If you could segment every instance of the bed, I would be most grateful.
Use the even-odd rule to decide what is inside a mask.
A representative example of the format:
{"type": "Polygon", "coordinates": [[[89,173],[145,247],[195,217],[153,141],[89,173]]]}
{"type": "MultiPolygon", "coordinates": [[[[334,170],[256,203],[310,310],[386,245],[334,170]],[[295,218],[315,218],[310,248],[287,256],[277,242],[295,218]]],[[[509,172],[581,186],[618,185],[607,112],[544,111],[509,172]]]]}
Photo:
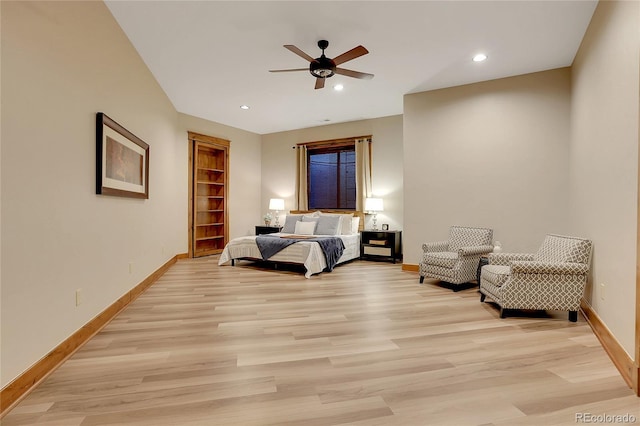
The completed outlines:
{"type": "Polygon", "coordinates": [[[285,220],[282,232],[265,236],[245,236],[234,239],[228,242],[220,256],[218,265],[235,265],[235,261],[242,259],[256,261],[266,261],[276,263],[295,264],[304,266],[306,278],[332,268],[328,266],[327,259],[320,244],[313,240],[317,237],[327,239],[331,237],[340,239],[344,247],[335,265],[339,265],[360,257],[360,232],[364,225],[364,216],[362,212],[352,212],[325,210],[321,211],[291,211],[285,220]],[[276,253],[264,259],[255,239],[264,237],[288,239],[293,238],[292,243],[276,253]]]}

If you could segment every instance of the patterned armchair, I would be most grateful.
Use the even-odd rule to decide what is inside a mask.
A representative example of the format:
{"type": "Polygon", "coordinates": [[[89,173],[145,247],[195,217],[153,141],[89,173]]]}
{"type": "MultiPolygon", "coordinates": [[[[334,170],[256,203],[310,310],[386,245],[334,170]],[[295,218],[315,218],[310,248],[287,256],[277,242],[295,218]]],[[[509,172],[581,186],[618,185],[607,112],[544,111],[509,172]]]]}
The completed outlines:
{"type": "Polygon", "coordinates": [[[587,239],[549,234],[536,254],[521,254],[499,253],[489,255],[489,264],[482,267],[480,283],[481,303],[488,297],[500,305],[500,317],[505,318],[507,309],[557,310],[569,311],[569,320],[573,322],[577,321],[577,313],[587,280],[593,242],[587,239]]]}
{"type": "Polygon", "coordinates": [[[445,241],[423,244],[423,258],[419,265],[420,277],[420,283],[424,282],[425,277],[435,278],[452,284],[459,285],[476,279],[477,270],[480,257],[493,251],[492,239],[494,230],[486,228],[480,228],[452,226],[449,232],[449,240],[445,241]]]}

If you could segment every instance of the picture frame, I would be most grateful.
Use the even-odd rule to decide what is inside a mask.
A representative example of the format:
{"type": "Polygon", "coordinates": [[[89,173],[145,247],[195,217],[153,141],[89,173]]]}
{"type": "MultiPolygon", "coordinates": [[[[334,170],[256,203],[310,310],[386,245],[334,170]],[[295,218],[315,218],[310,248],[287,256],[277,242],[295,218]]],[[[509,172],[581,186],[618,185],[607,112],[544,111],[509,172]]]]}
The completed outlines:
{"type": "Polygon", "coordinates": [[[149,199],[149,145],[102,112],[98,112],[96,116],[96,194],[125,197],[149,199]]]}
{"type": "Polygon", "coordinates": [[[389,224],[382,224],[382,230],[384,231],[388,231],[389,229],[389,224]]]}

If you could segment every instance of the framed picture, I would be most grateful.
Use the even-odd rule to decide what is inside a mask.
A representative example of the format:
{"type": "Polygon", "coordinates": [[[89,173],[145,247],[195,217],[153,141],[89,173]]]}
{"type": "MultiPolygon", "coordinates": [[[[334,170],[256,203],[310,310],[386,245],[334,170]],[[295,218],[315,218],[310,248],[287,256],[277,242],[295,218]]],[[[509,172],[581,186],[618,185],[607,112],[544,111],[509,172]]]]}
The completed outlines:
{"type": "Polygon", "coordinates": [[[387,224],[382,224],[382,230],[384,231],[388,231],[389,229],[389,225],[387,224]]]}
{"type": "Polygon", "coordinates": [[[149,146],[144,142],[103,113],[98,112],[96,122],[96,194],[148,199],[149,195],[148,181],[149,177],[149,146]]]}

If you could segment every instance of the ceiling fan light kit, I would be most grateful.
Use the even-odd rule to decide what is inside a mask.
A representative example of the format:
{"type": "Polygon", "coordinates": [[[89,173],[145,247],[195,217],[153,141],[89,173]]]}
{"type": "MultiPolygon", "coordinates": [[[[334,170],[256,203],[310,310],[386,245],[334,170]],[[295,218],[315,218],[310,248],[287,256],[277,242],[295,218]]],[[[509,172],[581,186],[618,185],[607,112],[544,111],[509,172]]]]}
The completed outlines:
{"type": "MultiPolygon", "coordinates": [[[[369,53],[367,49],[360,45],[332,59],[325,56],[324,50],[328,47],[329,43],[327,40],[320,40],[317,45],[322,51],[321,57],[315,59],[298,48],[293,45],[283,45],[287,49],[310,62],[308,70],[312,76],[316,77],[315,89],[320,89],[324,87],[325,79],[337,74],[360,79],[371,79],[375,75],[346,69],[337,67],[341,64],[369,53]]],[[[278,72],[307,71],[303,67],[296,69],[270,70],[270,72],[278,72]]]]}

